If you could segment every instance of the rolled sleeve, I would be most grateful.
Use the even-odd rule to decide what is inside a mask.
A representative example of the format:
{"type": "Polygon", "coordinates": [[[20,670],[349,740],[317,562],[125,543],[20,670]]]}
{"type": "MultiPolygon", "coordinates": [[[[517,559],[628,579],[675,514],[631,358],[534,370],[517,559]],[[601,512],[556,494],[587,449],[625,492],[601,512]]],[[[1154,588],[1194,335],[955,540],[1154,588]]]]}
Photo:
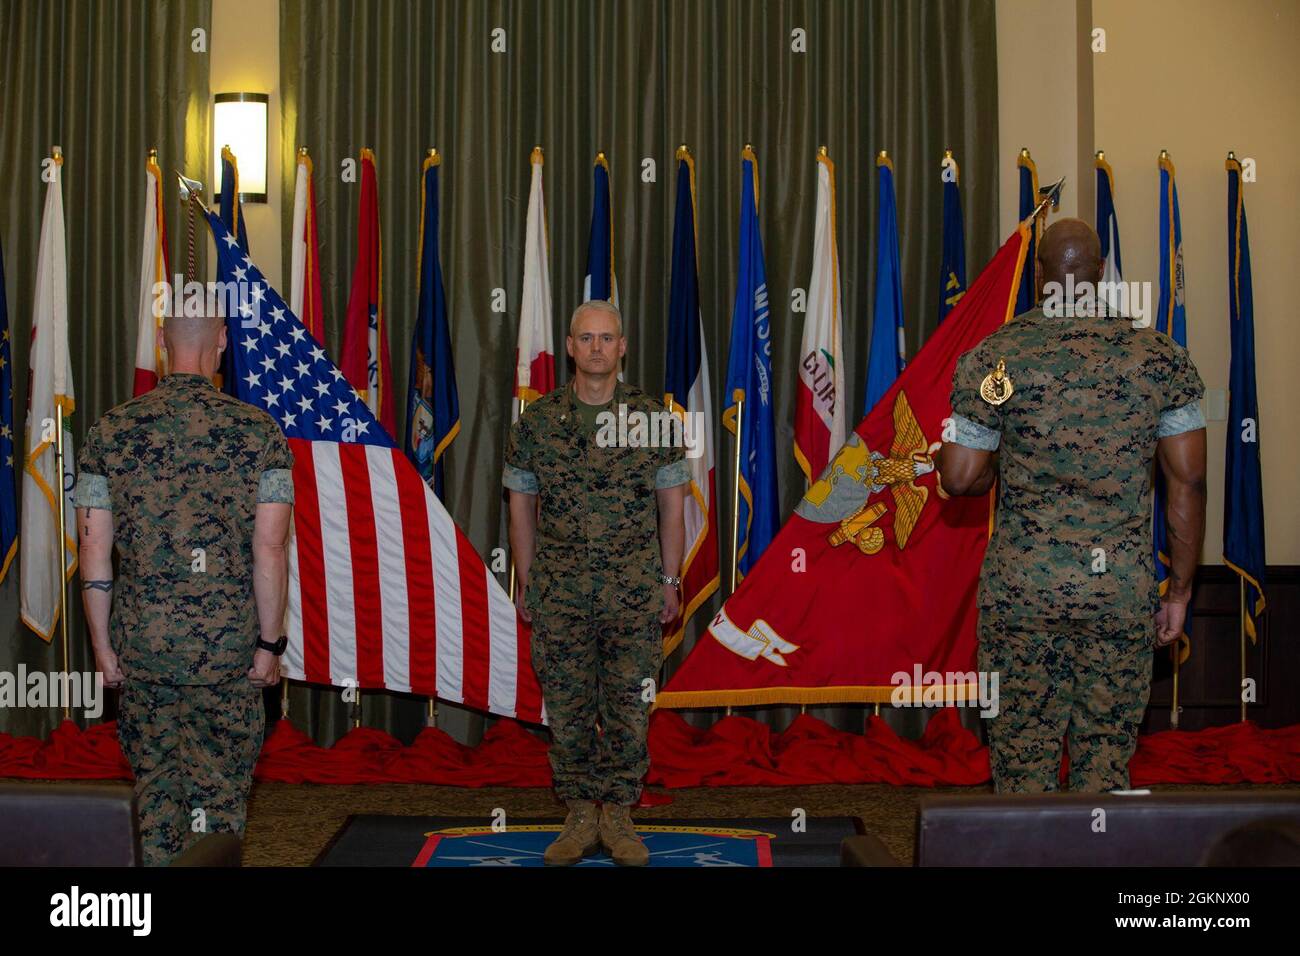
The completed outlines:
{"type": "Polygon", "coordinates": [[[76,508],[100,509],[112,511],[112,500],[108,482],[105,476],[82,471],[78,476],[74,492],[73,503],[76,508]]]}
{"type": "Polygon", "coordinates": [[[953,443],[974,449],[989,451],[996,451],[1000,445],[1000,433],[955,413],[952,417],[955,431],[953,443]]]}
{"type": "Polygon", "coordinates": [[[294,489],[291,469],[283,468],[271,468],[263,471],[260,478],[257,499],[258,503],[285,503],[292,504],[294,500],[294,489]]]}
{"type": "Polygon", "coordinates": [[[687,483],[691,480],[690,470],[686,458],[680,458],[667,465],[662,466],[657,470],[655,482],[656,489],[675,487],[687,483]]]}
{"type": "Polygon", "coordinates": [[[1206,427],[1206,421],[1199,401],[1194,401],[1176,408],[1168,409],[1162,413],[1159,422],[1157,433],[1157,438],[1165,438],[1206,427]]]}
{"type": "Polygon", "coordinates": [[[539,494],[539,483],[536,475],[531,469],[533,444],[531,430],[532,413],[536,415],[535,406],[528,408],[518,421],[513,424],[508,433],[502,479],[503,486],[512,491],[535,495],[539,494]]]}
{"type": "Polygon", "coordinates": [[[951,396],[951,405],[954,418],[960,418],[991,432],[1000,433],[1002,428],[1002,416],[1001,407],[987,402],[980,396],[980,386],[984,378],[996,364],[996,360],[991,364],[978,348],[962,355],[956,365],[951,396]]]}
{"type": "Polygon", "coordinates": [[[1198,402],[1204,396],[1204,385],[1199,373],[1185,348],[1172,343],[1174,350],[1173,368],[1168,378],[1168,391],[1165,397],[1164,411],[1178,410],[1194,402],[1198,402]]]}
{"type": "Polygon", "coordinates": [[[537,478],[534,473],[507,463],[503,467],[502,485],[508,489],[516,492],[535,495],[539,494],[539,486],[537,478]]]}
{"type": "Polygon", "coordinates": [[[268,416],[267,421],[268,425],[266,441],[261,460],[262,472],[277,470],[292,470],[294,463],[294,459],[292,451],[282,431],[268,416]]]}
{"type": "Polygon", "coordinates": [[[111,493],[107,478],[108,469],[105,459],[103,442],[98,422],[88,432],[78,459],[78,472],[73,498],[74,508],[94,508],[112,511],[111,493]]]}

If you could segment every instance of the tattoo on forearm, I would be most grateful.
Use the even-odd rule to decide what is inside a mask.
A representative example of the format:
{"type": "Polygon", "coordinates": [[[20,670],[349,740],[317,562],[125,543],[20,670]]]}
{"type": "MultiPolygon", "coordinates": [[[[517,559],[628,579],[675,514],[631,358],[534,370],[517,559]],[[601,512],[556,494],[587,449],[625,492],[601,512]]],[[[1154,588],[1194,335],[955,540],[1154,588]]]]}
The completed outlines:
{"type": "Polygon", "coordinates": [[[113,586],[113,579],[102,579],[100,580],[87,580],[83,581],[83,590],[97,589],[107,592],[112,590],[113,586]]]}

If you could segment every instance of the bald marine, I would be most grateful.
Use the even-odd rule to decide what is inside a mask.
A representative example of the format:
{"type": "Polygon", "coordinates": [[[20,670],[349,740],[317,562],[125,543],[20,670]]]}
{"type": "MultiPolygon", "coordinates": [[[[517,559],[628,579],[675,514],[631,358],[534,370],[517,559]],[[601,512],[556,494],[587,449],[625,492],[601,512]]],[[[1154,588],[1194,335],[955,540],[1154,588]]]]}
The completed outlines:
{"type": "Polygon", "coordinates": [[[1070,284],[1077,286],[1085,282],[1095,284],[1101,280],[1104,268],[1099,237],[1091,225],[1079,218],[1065,218],[1054,223],[1044,233],[1037,250],[1038,290],[1041,299],[1045,287],[1050,283],[1067,286],[1067,277],[1072,277],[1070,284]]]}
{"type": "Polygon", "coordinates": [[[161,344],[167,355],[169,370],[173,372],[193,372],[211,379],[220,367],[222,354],[227,346],[227,333],[223,302],[220,295],[210,291],[206,297],[205,306],[202,315],[170,314],[164,318],[161,344]]]}

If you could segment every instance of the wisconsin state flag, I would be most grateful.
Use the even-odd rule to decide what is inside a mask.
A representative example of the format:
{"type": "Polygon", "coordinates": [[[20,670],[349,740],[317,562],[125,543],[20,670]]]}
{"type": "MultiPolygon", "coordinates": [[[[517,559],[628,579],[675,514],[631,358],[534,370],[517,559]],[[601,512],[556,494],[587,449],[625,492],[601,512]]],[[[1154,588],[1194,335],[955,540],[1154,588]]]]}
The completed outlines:
{"type": "Polygon", "coordinates": [[[939,487],[932,457],[942,439],[956,360],[1012,316],[1029,238],[1029,226],[1023,223],[1005,244],[805,494],[794,513],[657,698],[659,706],[680,707],[782,703],[887,702],[895,690],[890,677],[900,671],[970,672],[975,668],[977,583],[990,528],[991,496],[949,498],[939,487]]]}

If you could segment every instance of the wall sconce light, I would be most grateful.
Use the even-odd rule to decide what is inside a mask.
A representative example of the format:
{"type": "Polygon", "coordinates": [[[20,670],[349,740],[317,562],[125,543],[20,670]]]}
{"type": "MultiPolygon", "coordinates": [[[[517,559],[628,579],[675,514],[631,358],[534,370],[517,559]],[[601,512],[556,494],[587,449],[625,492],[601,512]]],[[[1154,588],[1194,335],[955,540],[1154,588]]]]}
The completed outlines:
{"type": "Polygon", "coordinates": [[[212,195],[219,196],[221,187],[221,150],[228,145],[238,162],[240,202],[267,203],[267,154],[269,93],[217,93],[214,98],[214,167],[212,195]]]}

